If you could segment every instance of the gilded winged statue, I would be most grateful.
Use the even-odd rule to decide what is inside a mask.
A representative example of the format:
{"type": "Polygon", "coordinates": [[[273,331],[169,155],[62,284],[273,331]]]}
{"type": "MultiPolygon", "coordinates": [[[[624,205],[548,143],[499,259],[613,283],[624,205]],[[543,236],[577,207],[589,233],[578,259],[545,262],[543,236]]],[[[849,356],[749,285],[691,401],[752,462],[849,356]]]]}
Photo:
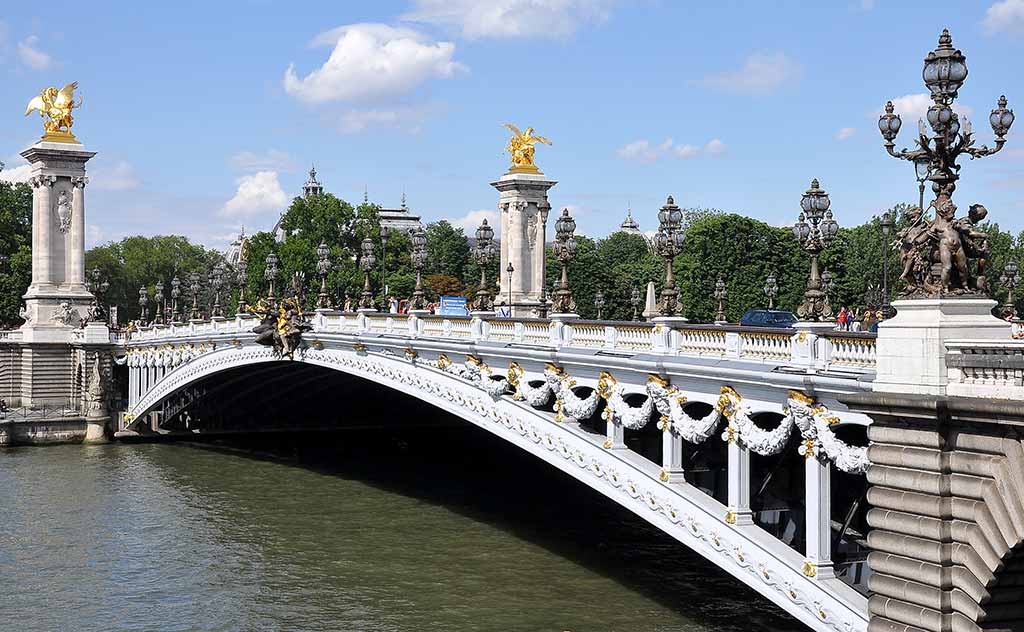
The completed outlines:
{"type": "Polygon", "coordinates": [[[525,132],[521,131],[514,125],[507,123],[502,124],[514,134],[505,149],[510,153],[512,165],[509,172],[516,173],[540,173],[534,162],[535,143],[539,142],[549,145],[553,145],[550,140],[542,136],[534,135],[533,127],[527,127],[525,132]]]}
{"type": "Polygon", "coordinates": [[[78,82],[73,82],[66,85],[60,90],[52,86],[45,89],[30,101],[25,112],[25,117],[37,109],[44,120],[45,140],[53,140],[74,141],[74,137],[70,130],[73,124],[72,111],[82,105],[81,97],[76,104],[74,97],[74,92],[78,86],[78,82]]]}

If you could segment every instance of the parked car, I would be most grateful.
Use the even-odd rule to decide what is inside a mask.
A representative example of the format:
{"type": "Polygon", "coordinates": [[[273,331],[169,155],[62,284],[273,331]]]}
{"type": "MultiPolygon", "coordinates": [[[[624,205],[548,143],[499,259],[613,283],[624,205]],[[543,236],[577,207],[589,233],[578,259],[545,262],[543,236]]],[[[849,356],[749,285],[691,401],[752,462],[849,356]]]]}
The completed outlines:
{"type": "Polygon", "coordinates": [[[797,318],[792,312],[781,310],[751,309],[743,315],[740,321],[740,326],[785,328],[792,327],[797,322],[797,318]]]}

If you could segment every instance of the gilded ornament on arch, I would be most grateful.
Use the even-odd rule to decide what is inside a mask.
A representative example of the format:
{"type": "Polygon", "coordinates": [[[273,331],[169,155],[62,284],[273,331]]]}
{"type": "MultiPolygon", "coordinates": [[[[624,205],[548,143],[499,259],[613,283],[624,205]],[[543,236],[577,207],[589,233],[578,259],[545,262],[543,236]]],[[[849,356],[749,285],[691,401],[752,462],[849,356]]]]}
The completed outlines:
{"type": "Polygon", "coordinates": [[[610,449],[613,447],[613,443],[612,439],[608,438],[601,446],[605,449],[610,449]]]}
{"type": "MultiPolygon", "coordinates": [[[[807,577],[812,578],[816,576],[817,572],[817,568],[815,564],[809,561],[805,561],[800,571],[807,577]]],[[[822,612],[821,616],[824,618],[824,614],[822,612]]]]}
{"type": "Polygon", "coordinates": [[[72,114],[73,110],[81,107],[83,102],[81,98],[75,104],[74,93],[78,86],[78,82],[71,82],[59,90],[53,86],[45,88],[40,94],[32,98],[28,104],[25,113],[25,117],[34,111],[39,111],[44,123],[44,134],[41,140],[50,142],[79,143],[70,130],[74,122],[72,114]]]}
{"type": "Polygon", "coordinates": [[[727,524],[734,525],[736,524],[736,513],[732,510],[728,510],[724,516],[724,520],[727,524]]]}
{"type": "Polygon", "coordinates": [[[816,403],[816,399],[799,391],[793,390],[788,390],[788,397],[793,400],[797,401],[807,406],[812,406],[816,403]]]}
{"type": "Polygon", "coordinates": [[[654,374],[648,374],[648,384],[656,384],[664,388],[669,388],[669,381],[661,376],[654,374]]]}
{"type": "Polygon", "coordinates": [[[617,381],[610,373],[602,371],[599,375],[596,389],[599,397],[606,400],[612,395],[612,389],[617,385],[617,381]]]}
{"type": "Polygon", "coordinates": [[[467,357],[467,362],[477,367],[485,366],[481,358],[471,354],[467,354],[466,359],[467,357]]]}
{"type": "Polygon", "coordinates": [[[447,356],[446,354],[439,354],[437,364],[440,369],[444,370],[451,366],[452,364],[451,360],[447,356]]]}
{"type": "Polygon", "coordinates": [[[670,478],[668,471],[664,469],[662,469],[659,475],[659,479],[663,482],[668,482],[670,478]]]}

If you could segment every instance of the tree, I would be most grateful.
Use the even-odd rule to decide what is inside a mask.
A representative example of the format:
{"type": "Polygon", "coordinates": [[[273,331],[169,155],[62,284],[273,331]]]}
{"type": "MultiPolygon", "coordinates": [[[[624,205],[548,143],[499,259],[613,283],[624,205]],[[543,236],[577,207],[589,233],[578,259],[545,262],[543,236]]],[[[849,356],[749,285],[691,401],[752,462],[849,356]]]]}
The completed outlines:
{"type": "MultiPolygon", "coordinates": [[[[471,256],[469,242],[461,227],[454,227],[445,219],[426,225],[427,242],[426,246],[429,256],[425,274],[442,274],[461,279],[466,279],[466,266],[471,263],[471,256]]],[[[478,277],[469,279],[473,282],[477,282],[478,277]]]]}
{"type": "MultiPolygon", "coordinates": [[[[0,180],[0,326],[5,327],[19,326],[22,322],[19,313],[21,305],[21,298],[31,281],[31,239],[32,189],[24,183],[15,184],[0,180]]],[[[0,171],[4,168],[0,162],[0,171]]]]}

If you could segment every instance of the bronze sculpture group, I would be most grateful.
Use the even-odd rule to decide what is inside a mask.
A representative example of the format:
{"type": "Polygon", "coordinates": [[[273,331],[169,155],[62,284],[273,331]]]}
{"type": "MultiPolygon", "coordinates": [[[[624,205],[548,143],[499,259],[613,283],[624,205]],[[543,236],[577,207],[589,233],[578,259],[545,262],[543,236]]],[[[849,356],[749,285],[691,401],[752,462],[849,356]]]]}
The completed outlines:
{"type": "Polygon", "coordinates": [[[294,352],[303,348],[302,333],[312,330],[312,325],[305,316],[299,298],[285,298],[279,302],[266,302],[261,298],[253,309],[261,318],[261,322],[252,331],[257,334],[255,341],[259,344],[273,347],[280,358],[294,359],[294,352]]]}

